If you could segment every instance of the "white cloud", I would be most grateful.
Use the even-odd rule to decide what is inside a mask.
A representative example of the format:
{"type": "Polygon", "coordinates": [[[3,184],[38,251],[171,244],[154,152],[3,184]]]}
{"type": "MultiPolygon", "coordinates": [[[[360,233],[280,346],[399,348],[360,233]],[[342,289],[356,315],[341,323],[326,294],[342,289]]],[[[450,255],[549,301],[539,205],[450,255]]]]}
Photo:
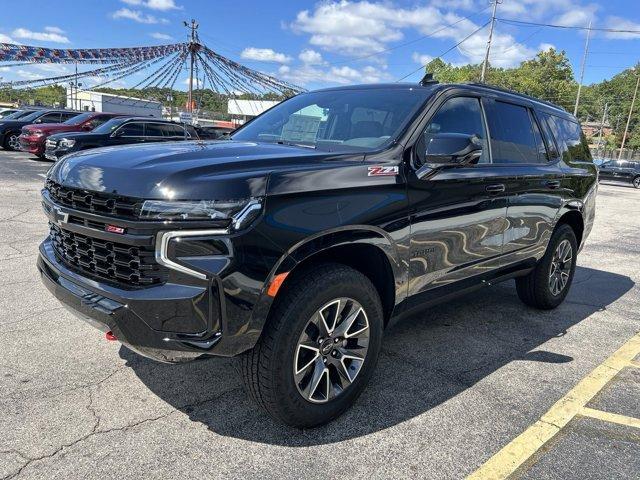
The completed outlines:
{"type": "Polygon", "coordinates": [[[167,19],[158,18],[152,15],[144,14],[138,10],[133,10],[126,8],[122,8],[111,14],[112,18],[117,19],[129,19],[139,23],[149,24],[168,23],[167,19]]]}
{"type": "Polygon", "coordinates": [[[412,57],[413,61],[421,65],[425,65],[432,61],[434,58],[433,56],[425,54],[420,54],[417,52],[413,52],[412,57]]]}
{"type": "Polygon", "coordinates": [[[154,32],[150,34],[151,37],[160,40],[165,40],[169,41],[170,40],[175,40],[173,39],[175,38],[170,35],[157,32],[154,32]]]}
{"type": "Polygon", "coordinates": [[[266,48],[261,48],[249,47],[244,49],[241,53],[241,58],[259,61],[264,62],[285,63],[289,63],[292,58],[283,53],[276,52],[272,49],[266,48]]]}
{"type": "Polygon", "coordinates": [[[551,49],[557,50],[557,48],[554,44],[548,43],[542,43],[538,46],[538,50],[541,51],[547,51],[551,49]]]}
{"type": "MultiPolygon", "coordinates": [[[[461,41],[480,26],[452,12],[446,12],[432,5],[402,8],[388,2],[382,3],[374,3],[367,0],[354,2],[342,0],[337,2],[319,3],[313,11],[308,10],[300,11],[291,26],[295,32],[310,34],[309,43],[325,50],[356,57],[374,54],[386,48],[392,43],[404,39],[406,29],[415,30],[423,35],[429,35],[434,38],[450,40],[454,43],[461,41]]],[[[493,64],[500,66],[512,66],[536,52],[519,43],[511,36],[497,32],[494,35],[494,43],[500,49],[505,50],[505,54],[494,58],[493,64]]],[[[469,61],[476,62],[482,61],[486,39],[485,30],[481,30],[463,43],[464,49],[458,49],[469,61]]],[[[367,59],[371,62],[384,62],[378,54],[367,59]]]]}
{"type": "MultiPolygon", "coordinates": [[[[620,17],[610,16],[607,20],[606,24],[608,28],[619,30],[627,30],[640,31],[640,24],[620,17]]],[[[606,37],[611,39],[626,40],[636,40],[640,39],[640,35],[639,33],[607,32],[606,37]]]]}
{"type": "Polygon", "coordinates": [[[0,43],[7,43],[16,44],[17,42],[7,35],[5,34],[0,33],[0,43]]]}
{"type": "Polygon", "coordinates": [[[124,3],[129,5],[143,7],[155,10],[166,11],[176,9],[182,9],[182,7],[176,5],[174,0],[120,0],[124,3]]]}
{"type": "Polygon", "coordinates": [[[304,49],[298,56],[300,61],[307,65],[320,65],[324,63],[322,56],[319,52],[311,49],[304,49]]]}
{"type": "Polygon", "coordinates": [[[43,29],[46,31],[51,33],[64,34],[65,32],[65,31],[58,27],[54,26],[47,26],[43,29]]]}
{"type": "Polygon", "coordinates": [[[591,10],[583,9],[572,9],[554,18],[551,23],[565,26],[580,27],[587,27],[590,21],[593,17],[593,13],[591,10]]]}
{"type": "Polygon", "coordinates": [[[23,28],[17,28],[11,33],[15,38],[32,40],[56,43],[64,43],[62,44],[70,43],[70,40],[65,36],[60,33],[50,31],[42,32],[36,32],[23,28]]]}
{"type": "Polygon", "coordinates": [[[391,80],[392,76],[387,73],[383,67],[377,68],[373,66],[366,66],[362,69],[358,69],[346,66],[326,68],[321,68],[306,64],[296,68],[292,68],[286,65],[280,66],[278,70],[279,77],[283,79],[299,85],[320,84],[343,84],[376,83],[391,80]]]}

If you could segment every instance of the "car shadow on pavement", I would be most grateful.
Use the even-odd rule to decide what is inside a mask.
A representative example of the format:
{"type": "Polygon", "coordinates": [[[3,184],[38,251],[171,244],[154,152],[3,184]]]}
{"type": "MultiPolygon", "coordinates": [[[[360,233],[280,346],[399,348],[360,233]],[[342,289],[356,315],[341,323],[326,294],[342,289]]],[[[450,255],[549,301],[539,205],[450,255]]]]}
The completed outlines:
{"type": "Polygon", "coordinates": [[[419,313],[393,326],[386,332],[381,356],[370,384],[353,407],[327,426],[303,431],[282,426],[273,420],[249,400],[242,388],[232,359],[210,359],[177,365],[160,364],[136,355],[125,347],[120,348],[120,355],[143,383],[155,394],[190,417],[192,421],[201,423],[217,434],[263,443],[299,447],[337,442],[373,433],[409,420],[443,404],[510,362],[523,361],[554,363],[572,362],[572,357],[538,349],[540,345],[553,338],[564,336],[570,328],[596,312],[604,310],[632,288],[634,283],[629,277],[605,271],[578,267],[574,283],[565,303],[553,311],[539,311],[528,308],[519,302],[512,282],[484,289],[419,313]]]}

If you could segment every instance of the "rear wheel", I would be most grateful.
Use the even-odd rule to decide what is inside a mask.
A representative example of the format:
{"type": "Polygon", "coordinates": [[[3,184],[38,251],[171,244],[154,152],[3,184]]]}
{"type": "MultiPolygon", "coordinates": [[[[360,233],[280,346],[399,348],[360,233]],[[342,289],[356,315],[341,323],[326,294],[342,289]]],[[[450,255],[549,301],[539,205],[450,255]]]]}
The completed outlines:
{"type": "Polygon", "coordinates": [[[515,279],[518,296],[525,304],[535,308],[544,309],[553,309],[560,305],[567,295],[573,279],[576,264],[577,244],[575,233],[569,225],[561,224],[553,234],[544,256],[538,263],[535,269],[526,276],[515,279]]]}
{"type": "Polygon", "coordinates": [[[640,174],[633,179],[633,185],[636,189],[640,189],[640,174]]]}
{"type": "Polygon", "coordinates": [[[246,388],[254,400],[276,419],[292,426],[303,428],[316,426],[329,422],[348,409],[365,387],[374,369],[381,346],[383,323],[383,311],[378,293],[368,278],[356,270],[337,264],[325,264],[310,270],[296,279],[289,290],[283,292],[256,347],[241,357],[241,369],[246,388]]]}

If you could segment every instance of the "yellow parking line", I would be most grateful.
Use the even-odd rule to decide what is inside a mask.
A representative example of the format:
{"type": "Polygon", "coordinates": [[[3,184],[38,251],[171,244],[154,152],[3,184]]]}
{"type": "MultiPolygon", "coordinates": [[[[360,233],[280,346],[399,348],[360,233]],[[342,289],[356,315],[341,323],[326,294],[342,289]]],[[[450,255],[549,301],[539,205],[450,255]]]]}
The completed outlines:
{"type": "Polygon", "coordinates": [[[640,419],[623,415],[592,409],[585,406],[580,412],[580,416],[585,416],[609,422],[631,427],[640,428],[640,419]]]}
{"type": "Polygon", "coordinates": [[[488,479],[506,479],[528,460],[544,445],[575,417],[592,398],[622,369],[629,366],[631,362],[640,352],[640,332],[628,341],[551,407],[540,419],[498,452],[477,470],[469,476],[467,480],[488,479]]]}

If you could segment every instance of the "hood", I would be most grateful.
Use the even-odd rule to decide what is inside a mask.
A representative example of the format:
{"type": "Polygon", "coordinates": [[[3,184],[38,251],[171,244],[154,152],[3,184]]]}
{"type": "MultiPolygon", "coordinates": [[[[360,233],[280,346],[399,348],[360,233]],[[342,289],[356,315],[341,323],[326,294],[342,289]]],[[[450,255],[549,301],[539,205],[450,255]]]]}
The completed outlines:
{"type": "Polygon", "coordinates": [[[21,127],[28,124],[28,122],[18,119],[6,120],[0,119],[0,130],[5,130],[9,128],[16,127],[16,128],[21,127]]]}
{"type": "Polygon", "coordinates": [[[79,127],[76,127],[71,130],[67,131],[53,131],[50,138],[53,140],[59,140],[63,138],[73,139],[78,140],[95,138],[96,139],[102,138],[109,135],[83,131],[79,130],[79,127]]]}
{"type": "Polygon", "coordinates": [[[310,168],[311,164],[338,159],[362,161],[364,154],[338,154],[279,144],[226,141],[203,142],[199,141],[176,142],[129,146],[107,147],[84,151],[70,155],[50,169],[49,178],[66,186],[140,198],[185,200],[194,199],[232,199],[262,196],[266,194],[266,179],[270,172],[310,168]]]}
{"type": "Polygon", "coordinates": [[[47,133],[57,132],[76,131],[80,131],[81,126],[77,125],[67,125],[60,123],[45,123],[41,124],[29,124],[23,127],[23,129],[32,130],[38,130],[47,133]]]}

